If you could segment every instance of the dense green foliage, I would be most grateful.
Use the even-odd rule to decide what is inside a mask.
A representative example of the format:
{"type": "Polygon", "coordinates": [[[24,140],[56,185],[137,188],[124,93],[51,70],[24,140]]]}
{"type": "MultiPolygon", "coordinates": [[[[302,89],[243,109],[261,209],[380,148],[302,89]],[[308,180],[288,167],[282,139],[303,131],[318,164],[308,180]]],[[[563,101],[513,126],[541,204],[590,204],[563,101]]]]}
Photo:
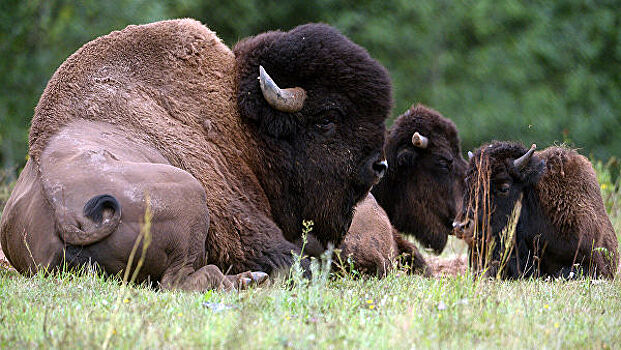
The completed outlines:
{"type": "Polygon", "coordinates": [[[17,168],[23,164],[27,149],[27,129],[35,105],[47,81],[65,58],[87,41],[130,24],[140,24],[168,18],[192,17],[200,20],[214,30],[231,46],[241,38],[271,29],[287,29],[308,21],[321,21],[334,25],[367,49],[391,71],[395,88],[395,116],[400,114],[413,103],[420,102],[433,107],[454,120],[460,129],[465,148],[469,149],[492,139],[512,139],[544,146],[564,141],[601,160],[621,155],[621,48],[621,4],[619,0],[599,1],[578,0],[529,2],[513,0],[507,1],[386,0],[370,1],[303,0],[287,1],[245,0],[205,1],[192,0],[172,1],[131,0],[85,1],[7,0],[0,3],[0,160],[5,168],[17,168]]]}

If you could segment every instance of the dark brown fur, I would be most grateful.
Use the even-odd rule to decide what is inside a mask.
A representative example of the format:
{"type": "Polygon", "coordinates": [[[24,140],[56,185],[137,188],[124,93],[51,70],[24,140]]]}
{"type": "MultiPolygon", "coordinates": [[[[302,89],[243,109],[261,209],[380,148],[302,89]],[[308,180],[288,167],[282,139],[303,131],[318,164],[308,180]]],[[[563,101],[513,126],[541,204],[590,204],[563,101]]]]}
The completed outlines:
{"type": "Polygon", "coordinates": [[[535,275],[568,277],[577,272],[609,278],[614,277],[618,264],[618,246],[616,234],[606,213],[594,169],[586,158],[575,151],[564,147],[551,147],[534,154],[525,168],[520,170],[513,165],[513,161],[526,153],[527,149],[521,144],[506,142],[496,142],[479,148],[471,161],[467,176],[468,191],[464,193],[464,210],[457,220],[471,231],[465,233],[476,268],[490,267],[488,274],[496,275],[500,264],[500,256],[506,245],[499,244],[501,230],[507,225],[508,219],[517,201],[521,198],[521,210],[515,234],[515,243],[506,268],[502,272],[502,277],[513,278],[535,275]],[[483,201],[483,191],[476,191],[477,183],[484,183],[489,180],[489,194],[491,217],[484,213],[480,204],[475,210],[475,200],[483,201]],[[495,241],[491,262],[487,261],[484,254],[475,252],[491,239],[495,241]],[[475,223],[478,227],[477,232],[472,232],[475,223]],[[466,219],[475,220],[470,225],[466,219]],[[480,174],[489,174],[482,178],[480,174]],[[485,223],[489,218],[489,226],[485,223]]]}
{"type": "Polygon", "coordinates": [[[371,190],[378,202],[385,210],[395,228],[400,232],[413,236],[426,247],[433,249],[436,253],[440,253],[445,247],[448,235],[452,229],[452,223],[461,202],[463,180],[467,164],[461,154],[461,148],[457,130],[453,122],[431,109],[419,104],[412,107],[397,119],[390,130],[384,147],[389,166],[386,176],[371,190]],[[429,139],[429,144],[426,149],[416,148],[412,143],[412,135],[417,132],[429,139]]]}

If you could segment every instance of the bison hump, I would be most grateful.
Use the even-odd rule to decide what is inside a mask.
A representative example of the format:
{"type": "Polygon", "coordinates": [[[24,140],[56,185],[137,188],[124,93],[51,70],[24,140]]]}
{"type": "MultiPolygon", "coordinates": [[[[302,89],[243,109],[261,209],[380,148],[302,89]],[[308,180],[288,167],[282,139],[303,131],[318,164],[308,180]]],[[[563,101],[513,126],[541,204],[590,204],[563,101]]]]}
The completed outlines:
{"type": "Polygon", "coordinates": [[[36,159],[45,147],[50,137],[65,125],[78,119],[111,123],[123,129],[136,130],[136,134],[150,134],[144,138],[156,142],[162,142],[167,134],[180,136],[178,128],[202,129],[202,122],[207,117],[224,113],[223,109],[231,109],[227,101],[233,93],[232,76],[234,65],[234,54],[214,33],[197,21],[189,19],[181,19],[136,26],[132,25],[88,42],[66,60],[56,71],[45,89],[35,110],[30,133],[30,155],[36,159]]]}

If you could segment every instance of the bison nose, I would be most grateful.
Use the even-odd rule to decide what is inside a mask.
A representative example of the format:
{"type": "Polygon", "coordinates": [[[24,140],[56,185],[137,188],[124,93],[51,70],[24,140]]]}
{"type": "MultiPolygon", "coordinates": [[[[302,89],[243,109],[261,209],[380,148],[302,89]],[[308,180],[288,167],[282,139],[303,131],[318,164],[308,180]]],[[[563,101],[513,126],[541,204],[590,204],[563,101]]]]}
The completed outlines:
{"type": "Polygon", "coordinates": [[[452,226],[453,230],[449,233],[452,234],[453,234],[457,231],[461,231],[461,224],[459,222],[455,221],[453,221],[452,226]]]}
{"type": "Polygon", "coordinates": [[[466,219],[466,220],[459,222],[461,221],[453,221],[452,225],[453,229],[453,234],[457,235],[468,229],[470,226],[471,219],[466,219]]]}
{"type": "Polygon", "coordinates": [[[385,173],[388,168],[388,164],[386,160],[381,160],[383,161],[375,161],[372,165],[372,169],[376,176],[381,179],[383,177],[385,173]]]}

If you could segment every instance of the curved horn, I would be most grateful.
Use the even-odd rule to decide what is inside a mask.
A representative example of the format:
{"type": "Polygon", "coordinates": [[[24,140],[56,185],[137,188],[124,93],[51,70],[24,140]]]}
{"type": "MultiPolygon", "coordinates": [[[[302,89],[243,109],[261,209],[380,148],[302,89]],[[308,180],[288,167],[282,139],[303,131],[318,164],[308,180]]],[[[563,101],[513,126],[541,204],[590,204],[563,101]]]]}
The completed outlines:
{"type": "Polygon", "coordinates": [[[304,104],[307,95],[304,89],[299,87],[283,89],[280,89],[277,85],[267,73],[263,67],[259,66],[260,73],[259,77],[260,85],[264,97],[269,104],[271,106],[277,110],[284,112],[291,113],[300,111],[304,104]]]}
{"type": "Polygon", "coordinates": [[[469,151],[468,152],[468,156],[470,161],[472,159],[474,155],[473,152],[469,151]]]}
{"type": "Polygon", "coordinates": [[[428,145],[428,138],[419,134],[418,132],[415,132],[412,137],[412,144],[416,147],[425,149],[428,145]]]}
{"type": "Polygon", "coordinates": [[[523,155],[521,157],[514,160],[513,165],[520,170],[522,170],[528,163],[534,152],[536,148],[536,144],[533,144],[529,150],[523,155]]]}

